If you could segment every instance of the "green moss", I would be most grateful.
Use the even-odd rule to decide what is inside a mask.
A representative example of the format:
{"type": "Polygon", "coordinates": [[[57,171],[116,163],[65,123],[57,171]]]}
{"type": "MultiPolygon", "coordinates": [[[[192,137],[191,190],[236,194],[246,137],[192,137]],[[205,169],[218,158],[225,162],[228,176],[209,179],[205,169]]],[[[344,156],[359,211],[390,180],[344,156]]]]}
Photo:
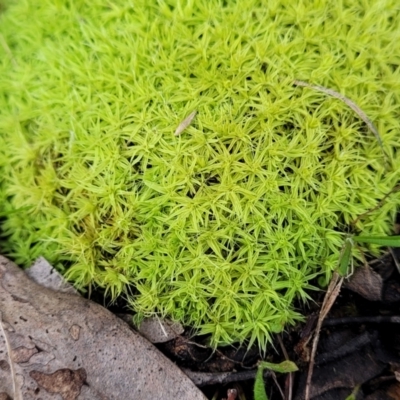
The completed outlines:
{"type": "MultiPolygon", "coordinates": [[[[0,191],[4,251],[26,266],[41,253],[60,267],[79,288],[93,283],[105,288],[113,296],[128,295],[133,307],[141,315],[156,313],[167,315],[212,335],[213,345],[246,340],[264,347],[273,333],[302,318],[292,305],[296,299],[308,300],[312,279],[321,275],[326,281],[337,263],[349,222],[372,207],[397,184],[400,165],[399,147],[400,49],[399,9],[396,0],[354,1],[276,1],[168,0],[104,1],[19,0],[0,17],[0,168],[3,179],[0,191]],[[390,165],[386,171],[379,144],[359,116],[345,104],[313,89],[293,86],[295,78],[334,89],[352,99],[378,127],[390,165]],[[173,136],[176,128],[194,109],[198,112],[194,122],[179,136],[173,136]]],[[[398,192],[356,225],[362,234],[389,234],[400,198],[398,192]]]]}

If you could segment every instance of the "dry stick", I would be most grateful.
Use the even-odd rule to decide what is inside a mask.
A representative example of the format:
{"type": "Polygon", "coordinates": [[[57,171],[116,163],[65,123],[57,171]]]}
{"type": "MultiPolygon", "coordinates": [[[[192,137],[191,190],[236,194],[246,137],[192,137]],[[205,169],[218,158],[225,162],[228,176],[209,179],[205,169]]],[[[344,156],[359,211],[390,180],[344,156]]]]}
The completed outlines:
{"type": "MultiPolygon", "coordinates": [[[[188,369],[182,368],[182,370],[193,382],[196,386],[201,387],[209,385],[221,384],[225,384],[247,380],[252,380],[256,378],[257,370],[234,372],[212,373],[200,372],[192,371],[188,369]]],[[[265,369],[263,373],[264,378],[273,376],[270,370],[265,369]]]]}
{"type": "Polygon", "coordinates": [[[399,273],[400,273],[400,264],[392,248],[389,248],[389,251],[391,255],[395,265],[399,273]]]}
{"type": "MultiPolygon", "coordinates": [[[[212,356],[214,355],[214,352],[218,354],[222,358],[227,360],[235,364],[237,364],[241,366],[241,367],[245,369],[250,370],[257,367],[258,363],[257,363],[252,366],[245,366],[243,362],[244,361],[238,361],[231,358],[230,358],[221,351],[217,349],[213,349],[212,353],[205,362],[209,361],[212,356]]],[[[200,344],[189,340],[185,343],[205,349],[212,350],[209,346],[202,345],[200,344]]],[[[190,354],[195,361],[197,359],[191,355],[193,354],[190,354]]]]}
{"type": "Polygon", "coordinates": [[[285,395],[277,380],[276,375],[274,371],[271,371],[271,375],[274,382],[278,389],[278,391],[279,391],[281,395],[283,400],[285,400],[285,395]]]}
{"type": "Polygon", "coordinates": [[[308,372],[307,377],[305,391],[305,400],[310,400],[310,391],[311,383],[315,361],[315,357],[321,329],[323,321],[329,312],[339,293],[343,282],[344,278],[339,276],[338,272],[334,272],[334,273],[325,296],[321,309],[318,320],[315,335],[313,341],[308,372]]]}
{"type": "MultiPolygon", "coordinates": [[[[293,379],[293,373],[291,372],[287,375],[287,379],[285,382],[285,399],[288,400],[292,400],[293,379]]],[[[288,361],[290,361],[288,354],[284,345],[280,333],[278,336],[277,334],[278,341],[279,343],[285,358],[288,361]]]]}
{"type": "Polygon", "coordinates": [[[22,400],[22,396],[16,382],[16,375],[13,362],[11,356],[11,347],[9,342],[8,337],[5,331],[2,320],[2,314],[0,310],[0,328],[4,338],[9,360],[10,366],[10,370],[13,383],[13,395],[14,393],[13,399],[16,400],[22,400]]]}

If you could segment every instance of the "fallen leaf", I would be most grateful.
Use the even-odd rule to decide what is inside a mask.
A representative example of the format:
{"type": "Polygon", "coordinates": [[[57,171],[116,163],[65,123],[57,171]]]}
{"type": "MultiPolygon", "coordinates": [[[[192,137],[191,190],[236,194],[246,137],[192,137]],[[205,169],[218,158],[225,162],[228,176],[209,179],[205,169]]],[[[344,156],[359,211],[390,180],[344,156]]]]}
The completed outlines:
{"type": "MultiPolygon", "coordinates": [[[[59,399],[61,394],[65,398],[73,399],[79,391],[79,399],[89,400],[120,399],[131,399],[152,400],[160,398],[164,400],[206,399],[202,393],[185,374],[150,343],[121,320],[103,307],[76,294],[60,292],[39,285],[28,277],[23,271],[10,261],[0,255],[0,304],[5,330],[9,340],[11,352],[18,351],[19,357],[13,364],[18,386],[24,399],[37,398],[39,391],[41,400],[59,399]]],[[[1,390],[10,396],[13,394],[13,381],[4,341],[0,336],[0,374],[1,390]]]]}
{"type": "Polygon", "coordinates": [[[366,265],[360,266],[356,268],[352,276],[345,283],[344,287],[353,291],[357,293],[368,300],[373,301],[377,301],[382,300],[382,296],[383,280],[381,276],[377,273],[367,264],[366,265]]]}

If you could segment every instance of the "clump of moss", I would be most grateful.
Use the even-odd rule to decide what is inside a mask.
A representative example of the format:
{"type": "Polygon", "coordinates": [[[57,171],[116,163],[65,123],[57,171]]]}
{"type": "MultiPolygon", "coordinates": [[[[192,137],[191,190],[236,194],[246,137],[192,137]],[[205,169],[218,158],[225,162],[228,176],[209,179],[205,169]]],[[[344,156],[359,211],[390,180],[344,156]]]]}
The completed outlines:
{"type": "MultiPolygon", "coordinates": [[[[374,207],[399,181],[400,31],[395,23],[400,17],[396,0],[354,1],[332,2],[325,0],[311,2],[191,0],[89,2],[20,0],[8,8],[0,20],[0,165],[2,180],[0,191],[4,251],[25,265],[41,254],[57,265],[79,288],[96,283],[115,297],[126,294],[137,313],[166,315],[197,328],[199,333],[212,335],[212,344],[248,341],[264,347],[274,333],[301,318],[292,305],[296,299],[307,301],[314,277],[329,278],[338,261],[345,234],[354,218],[374,207]],[[337,90],[353,100],[377,124],[388,161],[385,168],[381,147],[357,114],[345,104],[314,89],[292,85],[295,78],[337,90]],[[180,136],[173,136],[177,125],[195,109],[198,116],[180,136]]],[[[394,193],[379,207],[357,222],[356,229],[364,234],[390,234],[399,195],[394,193]]]]}

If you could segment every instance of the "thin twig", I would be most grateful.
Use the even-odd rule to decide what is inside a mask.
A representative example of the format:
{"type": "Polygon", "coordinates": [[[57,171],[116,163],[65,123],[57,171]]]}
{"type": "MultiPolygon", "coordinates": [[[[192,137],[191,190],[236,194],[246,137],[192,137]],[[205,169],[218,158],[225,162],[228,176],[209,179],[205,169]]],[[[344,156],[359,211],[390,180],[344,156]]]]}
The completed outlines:
{"type": "MultiPolygon", "coordinates": [[[[204,363],[208,362],[214,354],[216,354],[220,356],[220,357],[240,366],[244,369],[246,369],[250,370],[258,366],[258,362],[254,363],[254,364],[249,366],[244,364],[244,361],[238,361],[229,357],[226,355],[221,351],[217,349],[213,349],[212,347],[204,345],[203,345],[189,340],[185,342],[186,344],[196,346],[200,348],[205,349],[212,351],[211,355],[204,361],[202,362],[204,363]]],[[[190,347],[189,350],[190,355],[192,355],[190,351],[190,347]]],[[[192,356],[195,360],[197,359],[196,358],[192,356]]]]}
{"type": "Polygon", "coordinates": [[[299,86],[306,87],[314,89],[329,95],[342,101],[347,105],[362,119],[372,132],[375,136],[382,150],[384,155],[383,147],[383,143],[381,138],[377,129],[372,122],[368,117],[364,111],[355,103],[335,90],[323,87],[323,86],[311,84],[304,81],[298,80],[294,80],[294,85],[299,86]]]}
{"type": "MultiPolygon", "coordinates": [[[[210,385],[221,384],[225,384],[229,383],[255,379],[257,372],[257,370],[234,372],[212,373],[198,372],[192,371],[188,369],[181,369],[193,382],[196,386],[200,387],[210,385]]],[[[263,373],[263,377],[270,377],[272,371],[265,369],[263,373]]]]}
{"type": "Polygon", "coordinates": [[[391,255],[395,265],[399,273],[400,273],[400,264],[392,248],[389,248],[389,251],[391,255]]]}
{"type": "MultiPolygon", "coordinates": [[[[287,378],[285,382],[285,400],[292,400],[293,384],[293,373],[291,372],[287,374],[287,378]]],[[[277,337],[278,341],[283,353],[286,360],[290,361],[288,354],[284,345],[280,333],[277,337]]]]}
{"type": "Polygon", "coordinates": [[[9,360],[11,376],[13,384],[13,399],[16,400],[22,400],[22,396],[18,387],[16,380],[16,375],[13,362],[11,356],[11,352],[12,352],[8,337],[5,331],[3,324],[2,316],[2,312],[0,310],[0,328],[4,338],[9,360]]]}
{"type": "Polygon", "coordinates": [[[271,371],[271,375],[274,382],[277,387],[279,392],[280,392],[282,399],[285,400],[285,395],[282,389],[277,380],[276,375],[274,371],[271,371]]]}
{"type": "Polygon", "coordinates": [[[334,272],[323,302],[319,316],[315,333],[313,341],[308,371],[305,390],[305,400],[310,400],[310,391],[311,383],[315,361],[315,357],[320,335],[322,324],[326,316],[329,312],[339,293],[343,282],[344,278],[339,276],[338,272],[334,272]]]}

